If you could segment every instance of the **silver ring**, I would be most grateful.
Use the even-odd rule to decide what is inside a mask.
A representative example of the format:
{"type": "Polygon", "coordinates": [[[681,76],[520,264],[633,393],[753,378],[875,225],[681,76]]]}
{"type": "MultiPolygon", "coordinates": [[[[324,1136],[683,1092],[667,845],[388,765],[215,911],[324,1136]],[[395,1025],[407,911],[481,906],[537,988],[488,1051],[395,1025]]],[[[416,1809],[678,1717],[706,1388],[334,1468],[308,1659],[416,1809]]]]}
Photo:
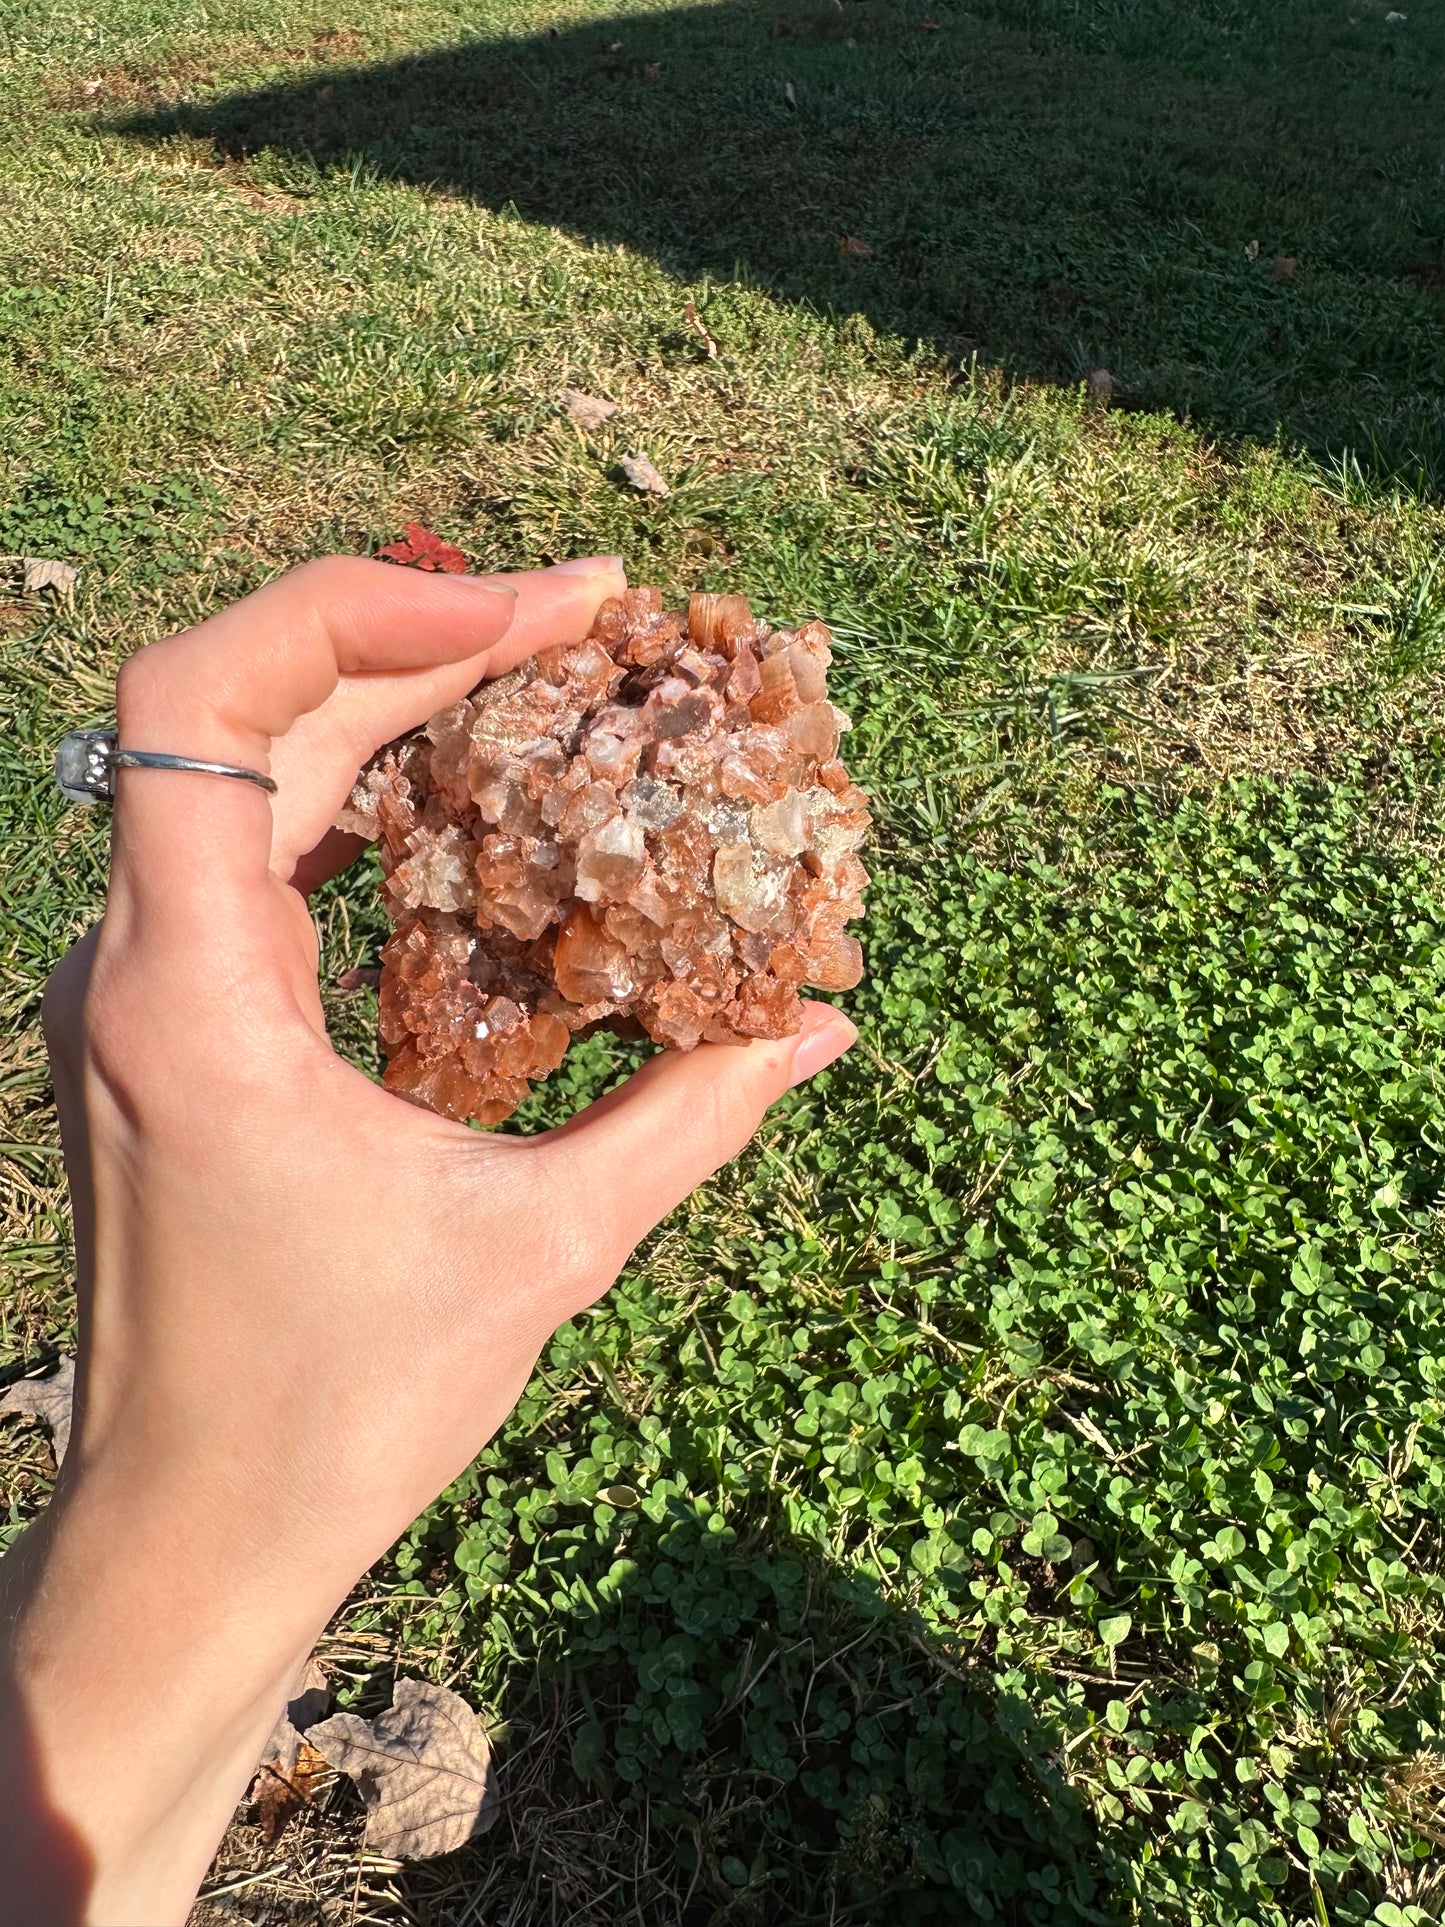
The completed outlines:
{"type": "Polygon", "coordinates": [[[85,806],[114,801],[116,769],[141,768],[202,773],[252,782],[273,795],[277,789],[275,781],[265,774],[248,768],[163,753],[120,750],[114,731],[92,730],[69,733],[55,750],[54,775],[57,788],[70,802],[85,806]]]}

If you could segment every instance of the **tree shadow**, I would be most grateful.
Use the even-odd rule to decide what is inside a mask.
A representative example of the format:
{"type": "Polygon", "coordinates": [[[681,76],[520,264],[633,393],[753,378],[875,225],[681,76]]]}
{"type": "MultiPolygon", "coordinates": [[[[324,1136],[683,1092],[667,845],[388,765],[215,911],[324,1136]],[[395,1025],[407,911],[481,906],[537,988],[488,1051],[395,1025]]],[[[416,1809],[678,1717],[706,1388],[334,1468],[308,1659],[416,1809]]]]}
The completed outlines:
{"type": "Polygon", "coordinates": [[[1433,492],[1445,481],[1445,359],[1441,339],[1445,217],[1437,190],[1445,129],[1429,98],[1445,49],[1445,20],[1386,24],[1381,9],[1321,9],[1310,0],[1151,0],[1079,6],[1064,0],[980,0],[972,13],[938,0],[757,0],[612,17],[589,25],[457,45],[372,67],[340,65],[204,103],[137,112],[111,125],[134,137],[200,136],[222,157],[273,151],[330,169],[356,164],[651,256],[687,283],[734,276],[963,358],[975,353],[1014,376],[1073,382],[1106,365],[1117,401],[1191,417],[1218,433],[1275,437],[1433,492]]]}

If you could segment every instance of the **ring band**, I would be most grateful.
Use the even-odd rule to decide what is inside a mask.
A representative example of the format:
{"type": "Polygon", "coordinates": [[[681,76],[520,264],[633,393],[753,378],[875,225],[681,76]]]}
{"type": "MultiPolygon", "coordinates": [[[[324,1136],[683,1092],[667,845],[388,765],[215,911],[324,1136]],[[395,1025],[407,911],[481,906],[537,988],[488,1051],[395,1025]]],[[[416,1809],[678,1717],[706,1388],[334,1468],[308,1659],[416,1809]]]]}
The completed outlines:
{"type": "Polygon", "coordinates": [[[64,738],[55,752],[54,775],[57,787],[69,801],[84,806],[114,801],[116,769],[140,768],[201,773],[251,782],[273,795],[278,788],[273,778],[248,768],[158,752],[121,750],[113,730],[74,731],[64,738]]]}

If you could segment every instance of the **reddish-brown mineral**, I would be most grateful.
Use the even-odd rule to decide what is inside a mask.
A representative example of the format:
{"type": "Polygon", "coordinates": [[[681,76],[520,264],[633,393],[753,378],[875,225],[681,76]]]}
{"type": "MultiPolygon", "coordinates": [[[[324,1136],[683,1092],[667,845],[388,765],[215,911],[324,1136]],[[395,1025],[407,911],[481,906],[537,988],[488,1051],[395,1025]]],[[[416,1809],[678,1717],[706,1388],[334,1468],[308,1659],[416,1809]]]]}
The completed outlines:
{"type": "Polygon", "coordinates": [[[693,595],[687,615],[664,613],[660,591],[639,588],[604,604],[586,641],[541,655],[433,717],[423,732],[387,747],[363,770],[340,825],[378,840],[394,933],[382,951],[381,1026],[388,1088],[454,1118],[499,1122],[562,1060],[572,1034],[598,1022],[633,1019],[657,1042],[675,1047],[789,1035],[801,1025],[800,984],[843,991],[861,978],[862,950],[845,926],[860,914],[867,875],[856,853],[870,824],[867,801],[836,756],[847,718],[826,699],[830,636],[821,622],[772,631],[739,596],[693,595]]]}

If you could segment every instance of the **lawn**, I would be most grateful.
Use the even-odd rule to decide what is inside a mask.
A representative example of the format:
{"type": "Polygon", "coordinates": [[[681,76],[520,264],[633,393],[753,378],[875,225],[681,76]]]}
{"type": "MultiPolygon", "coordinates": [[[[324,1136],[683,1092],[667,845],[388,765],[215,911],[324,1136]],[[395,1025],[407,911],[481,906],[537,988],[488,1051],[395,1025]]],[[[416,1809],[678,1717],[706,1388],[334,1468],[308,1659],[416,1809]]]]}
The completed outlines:
{"type": "MultiPolygon", "coordinates": [[[[103,718],[120,655],[315,553],[372,550],[418,518],[488,566],[620,550],[635,581],[747,591],[768,614],[833,623],[852,765],[877,802],[859,1049],[775,1110],[756,1145],[648,1241],[609,1300],[559,1333],[509,1427],[357,1589],[320,1649],[345,1703],[374,1711],[399,1671],[449,1683],[502,1729],[503,1821],[472,1850],[420,1868],[367,1859],[343,1788],[267,1849],[242,1810],[195,1921],[504,1927],[778,1923],[1423,1927],[1445,1906],[1445,884],[1442,879],[1445,544],[1445,15],[1365,0],[786,0],[679,7],[580,0],[111,0],[95,9],[0,0],[0,780],[6,1281],[0,1351],[6,1377],[73,1345],[72,1252],[35,1013],[45,973],[102,901],[106,827],[52,797],[48,753],[65,728],[103,718]],[[40,554],[83,569],[74,598],[24,594],[15,558],[40,554]],[[557,405],[564,385],[611,398],[619,413],[585,433],[557,405]],[[666,500],[637,495],[617,465],[643,450],[673,486],[666,500]]],[[[375,994],[338,985],[383,935],[373,871],[362,864],[318,904],[328,1011],[340,1047],[374,1069],[375,994]]],[[[554,1122],[629,1067],[632,1047],[590,1039],[508,1129],[554,1122]]],[[[7,1425],[0,1450],[9,1535],[45,1501],[54,1467],[42,1433],[7,1425]]]]}

